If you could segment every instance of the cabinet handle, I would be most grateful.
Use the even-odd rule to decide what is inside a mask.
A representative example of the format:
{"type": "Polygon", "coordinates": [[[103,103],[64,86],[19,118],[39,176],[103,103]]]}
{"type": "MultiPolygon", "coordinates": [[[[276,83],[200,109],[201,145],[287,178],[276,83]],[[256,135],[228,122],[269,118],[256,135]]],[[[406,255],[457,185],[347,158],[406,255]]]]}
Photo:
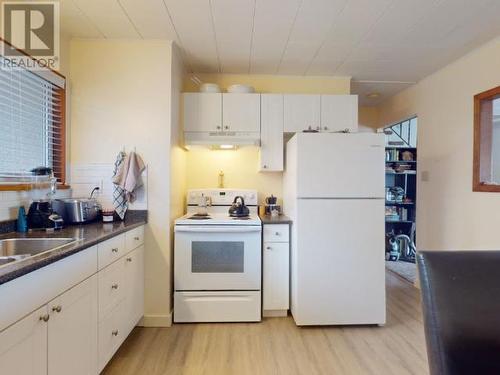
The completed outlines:
{"type": "Polygon", "coordinates": [[[326,126],[325,125],[324,130],[328,130],[328,127],[326,126]]]}
{"type": "Polygon", "coordinates": [[[280,236],[280,232],[275,232],[276,237],[277,236],[280,236]]]}
{"type": "Polygon", "coordinates": [[[110,250],[114,253],[117,253],[118,252],[118,248],[113,248],[110,250]]]}
{"type": "Polygon", "coordinates": [[[50,318],[50,315],[49,314],[45,314],[41,316],[40,316],[39,320],[41,321],[48,322],[50,318]]]}
{"type": "Polygon", "coordinates": [[[113,336],[118,336],[119,332],[119,330],[113,330],[112,333],[113,336]]]}
{"type": "Polygon", "coordinates": [[[317,126],[316,129],[317,130],[319,131],[321,129],[320,126],[317,126]]]}
{"type": "Polygon", "coordinates": [[[129,258],[126,258],[127,263],[128,262],[132,262],[132,258],[131,257],[127,257],[129,258]]]}
{"type": "Polygon", "coordinates": [[[216,129],[220,130],[221,128],[221,126],[217,126],[216,129]]]}
{"type": "Polygon", "coordinates": [[[228,130],[229,128],[230,127],[226,125],[224,128],[224,129],[228,130]]]}
{"type": "Polygon", "coordinates": [[[56,306],[54,306],[52,307],[52,311],[55,312],[60,313],[62,310],[62,306],[60,305],[56,306]]]}
{"type": "Polygon", "coordinates": [[[269,246],[267,246],[266,248],[267,250],[271,250],[273,249],[269,246]]]}
{"type": "Polygon", "coordinates": [[[134,238],[135,241],[139,241],[141,239],[137,236],[135,237],[134,238]]]}
{"type": "Polygon", "coordinates": [[[263,168],[266,169],[269,167],[266,165],[264,165],[263,168]]]}
{"type": "Polygon", "coordinates": [[[111,287],[111,288],[116,290],[117,288],[118,290],[119,285],[117,284],[113,284],[111,287]]]}

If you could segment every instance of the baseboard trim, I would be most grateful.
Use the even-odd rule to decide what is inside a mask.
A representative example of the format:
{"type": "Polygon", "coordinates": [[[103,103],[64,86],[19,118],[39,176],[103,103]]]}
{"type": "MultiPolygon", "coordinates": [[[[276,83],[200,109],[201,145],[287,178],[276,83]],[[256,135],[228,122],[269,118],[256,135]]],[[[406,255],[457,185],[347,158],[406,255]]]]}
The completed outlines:
{"type": "Polygon", "coordinates": [[[138,326],[145,327],[171,327],[172,325],[172,314],[160,315],[152,314],[148,314],[143,316],[143,318],[139,321],[138,326]]]}
{"type": "Polygon", "coordinates": [[[263,317],[286,317],[288,314],[288,310],[263,310],[263,317]]]}

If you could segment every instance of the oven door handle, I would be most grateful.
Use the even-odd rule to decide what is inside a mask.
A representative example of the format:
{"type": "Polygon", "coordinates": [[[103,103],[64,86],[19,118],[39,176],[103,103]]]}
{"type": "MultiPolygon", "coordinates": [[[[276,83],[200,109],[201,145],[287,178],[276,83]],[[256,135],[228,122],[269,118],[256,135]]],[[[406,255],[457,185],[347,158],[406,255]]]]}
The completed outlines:
{"type": "Polygon", "coordinates": [[[261,226],[199,226],[195,227],[191,226],[181,226],[177,225],[174,230],[175,232],[208,233],[240,233],[257,232],[261,232],[261,226]]]}

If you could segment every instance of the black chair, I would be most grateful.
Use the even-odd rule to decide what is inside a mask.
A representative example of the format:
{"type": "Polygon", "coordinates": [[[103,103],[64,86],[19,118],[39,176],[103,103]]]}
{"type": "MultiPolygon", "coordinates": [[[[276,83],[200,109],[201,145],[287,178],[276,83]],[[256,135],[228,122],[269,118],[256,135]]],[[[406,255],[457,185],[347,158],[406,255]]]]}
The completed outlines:
{"type": "Polygon", "coordinates": [[[422,295],[422,300],[429,367],[431,375],[481,375],[500,374],[500,251],[428,251],[418,253],[417,257],[422,295]]]}

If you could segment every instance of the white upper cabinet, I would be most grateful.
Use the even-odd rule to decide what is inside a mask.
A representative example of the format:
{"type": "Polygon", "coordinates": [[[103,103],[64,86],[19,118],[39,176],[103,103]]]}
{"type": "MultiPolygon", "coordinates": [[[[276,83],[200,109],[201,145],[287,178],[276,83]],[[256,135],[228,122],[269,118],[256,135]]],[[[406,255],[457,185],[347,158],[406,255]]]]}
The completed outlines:
{"type": "Polygon", "coordinates": [[[300,132],[310,128],[316,130],[320,130],[320,106],[321,102],[320,95],[284,94],[284,131],[292,133],[300,132]]]}
{"type": "Polygon", "coordinates": [[[44,375],[47,375],[47,347],[48,321],[50,317],[47,310],[47,306],[45,305],[24,318],[0,333],[0,374],[44,375]]]}
{"type": "Polygon", "coordinates": [[[97,373],[97,367],[98,353],[97,349],[98,325],[97,275],[93,276],[62,294],[48,304],[50,317],[49,323],[48,346],[48,374],[53,375],[89,375],[97,373]]]}
{"type": "Polygon", "coordinates": [[[358,128],[358,99],[357,95],[295,95],[292,94],[284,96],[284,131],[294,133],[309,129],[324,132],[331,132],[342,131],[347,129],[352,132],[356,132],[358,128]]]}
{"type": "Polygon", "coordinates": [[[282,94],[261,94],[261,138],[260,159],[259,170],[264,172],[267,171],[283,171],[283,140],[284,104],[284,99],[282,94]]]}
{"type": "Polygon", "coordinates": [[[225,93],[183,93],[184,132],[225,132],[229,131],[238,132],[260,132],[260,94],[250,93],[249,94],[225,93]]]}
{"type": "Polygon", "coordinates": [[[222,131],[222,94],[218,93],[183,93],[183,104],[184,108],[183,112],[184,118],[184,131],[191,132],[213,132],[222,131]]]}
{"type": "Polygon", "coordinates": [[[358,95],[321,95],[321,131],[326,132],[331,132],[342,131],[347,129],[352,132],[356,132],[358,129],[358,95]]]}
{"type": "Polygon", "coordinates": [[[224,93],[222,96],[222,107],[223,131],[246,132],[260,132],[260,94],[250,93],[244,93],[240,94],[236,93],[224,93]]]}

